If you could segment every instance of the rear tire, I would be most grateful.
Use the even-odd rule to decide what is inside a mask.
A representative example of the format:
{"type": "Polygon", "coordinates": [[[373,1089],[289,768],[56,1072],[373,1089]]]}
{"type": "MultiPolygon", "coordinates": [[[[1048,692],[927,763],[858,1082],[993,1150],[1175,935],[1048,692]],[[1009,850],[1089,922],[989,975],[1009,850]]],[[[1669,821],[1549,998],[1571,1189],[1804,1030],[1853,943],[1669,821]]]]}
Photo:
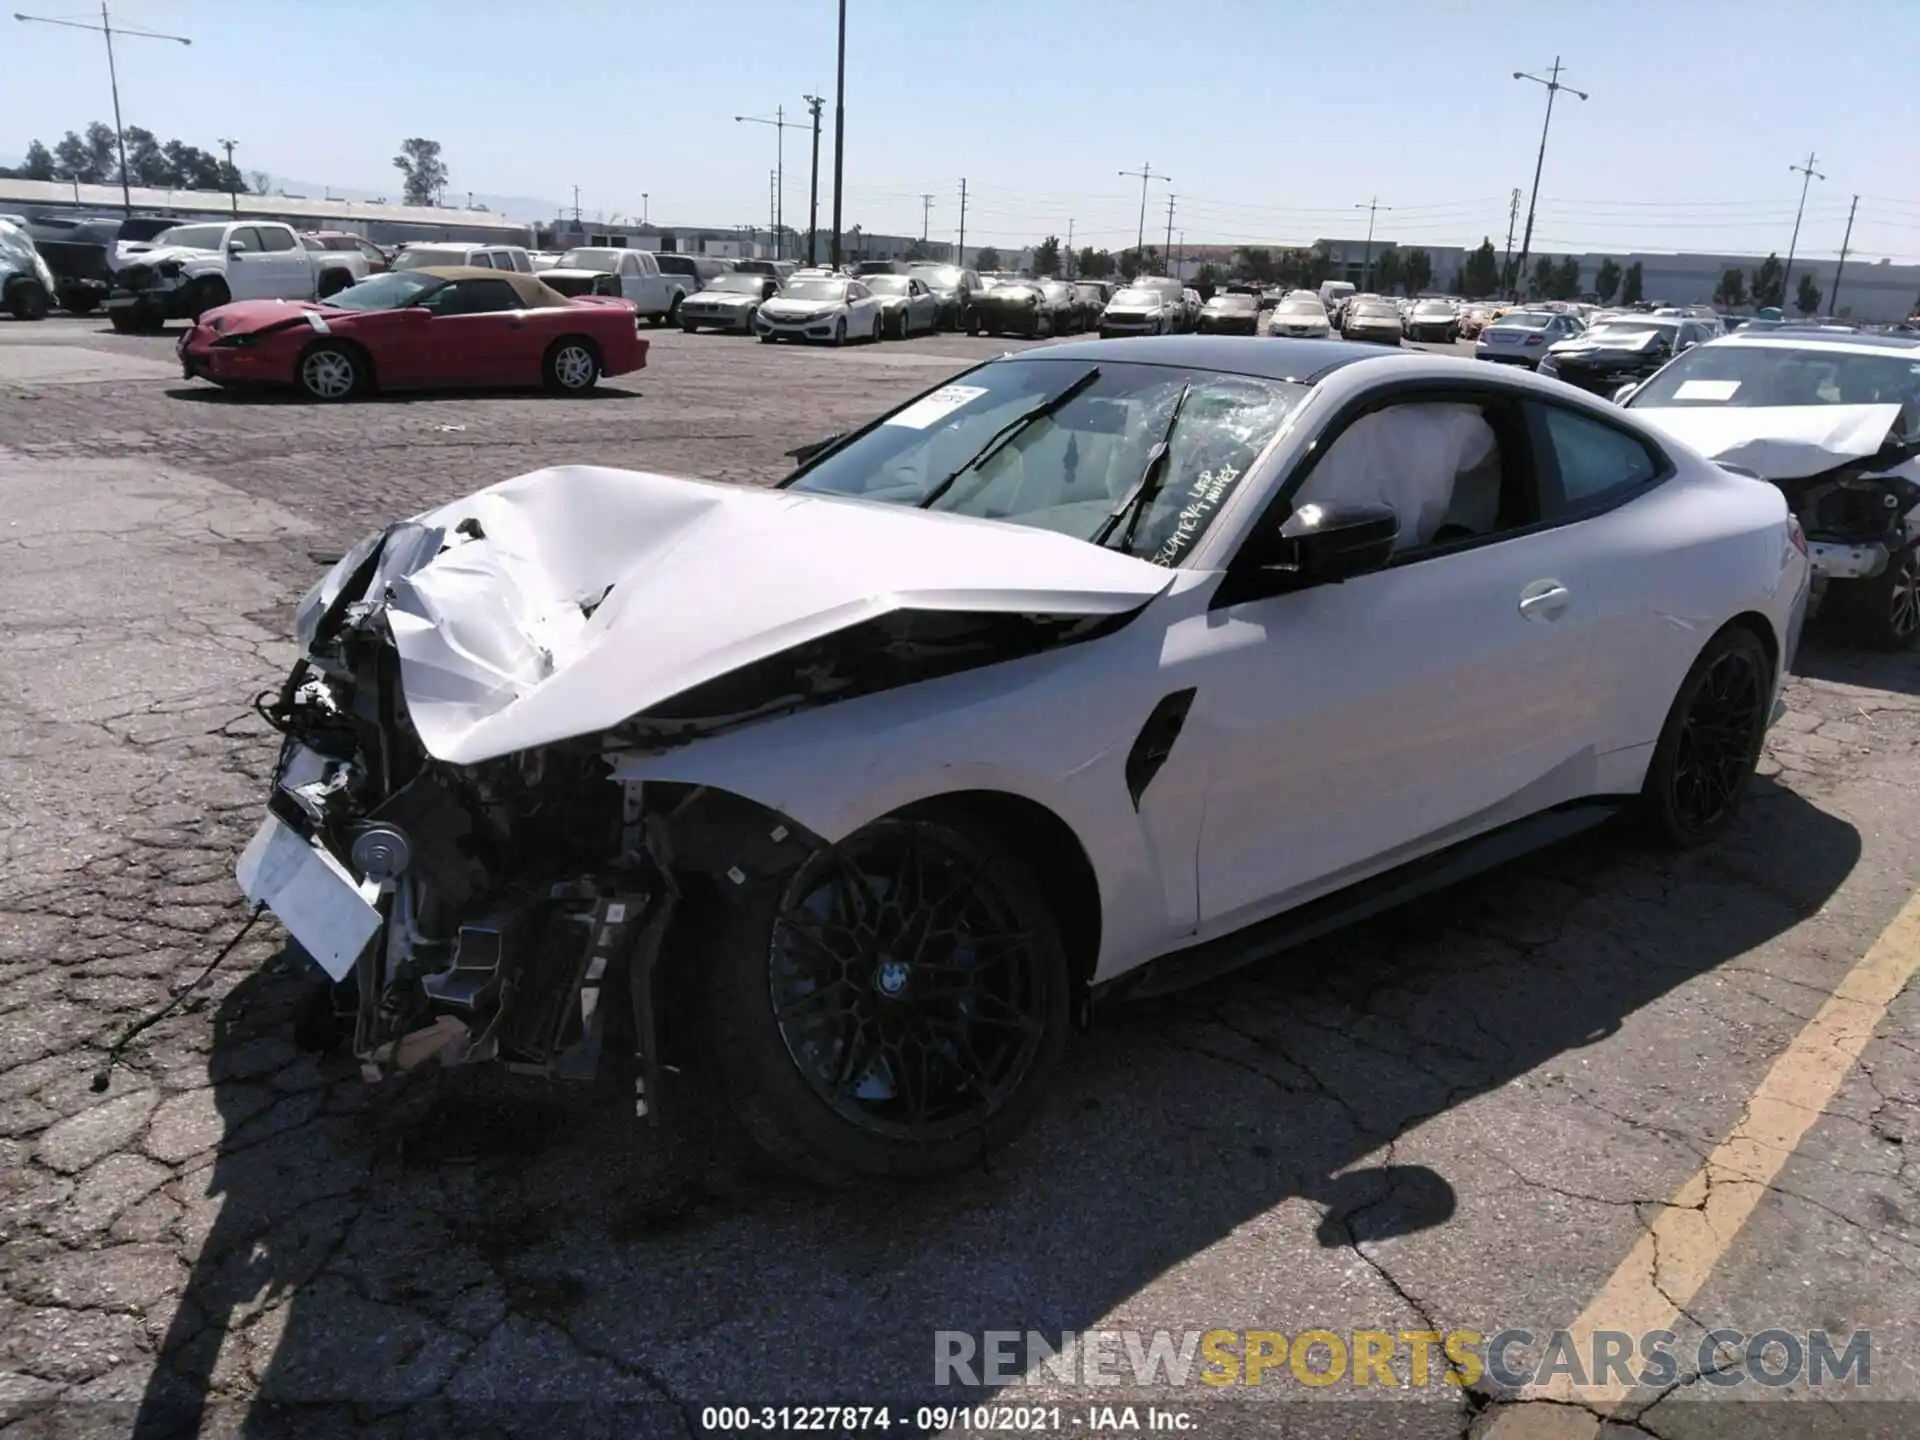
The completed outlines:
{"type": "Polygon", "coordinates": [[[597,386],[601,373],[601,362],[596,349],[589,340],[580,336],[564,336],[549,347],[542,364],[543,379],[548,389],[562,394],[583,394],[597,386]]]}
{"type": "Polygon", "coordinates": [[[230,290],[224,281],[216,277],[206,277],[193,283],[187,299],[187,308],[190,316],[197,323],[206,312],[231,302],[230,290]]]}
{"type": "Polygon", "coordinates": [[[116,333],[127,334],[135,334],[149,328],[147,322],[133,311],[122,309],[109,311],[110,324],[116,333]]]}
{"type": "Polygon", "coordinates": [[[338,269],[331,269],[321,273],[316,284],[316,298],[324,300],[352,285],[355,281],[350,272],[338,269]]]}
{"type": "Polygon", "coordinates": [[[1068,966],[1053,917],[1032,876],[1006,854],[992,834],[938,820],[880,819],[803,863],[778,882],[714,902],[701,947],[704,1027],[717,1082],[734,1116],[760,1148],[800,1176],[835,1187],[873,1179],[927,1177],[965,1169],[1008,1140],[1031,1119],[1066,1045],[1070,1016],[1068,966]]]}
{"type": "Polygon", "coordinates": [[[1657,742],[1640,797],[1640,819],[1650,838],[1671,849],[1691,848],[1709,842],[1730,823],[1751,780],[1764,739],[1773,692],[1774,666],[1765,646],[1753,631],[1738,623],[1722,630],[1710,641],[1683,680],[1657,742]]]}
{"type": "Polygon", "coordinates": [[[77,316],[84,316],[93,312],[99,305],[98,295],[91,293],[70,296],[62,302],[62,308],[70,314],[77,316]]]}

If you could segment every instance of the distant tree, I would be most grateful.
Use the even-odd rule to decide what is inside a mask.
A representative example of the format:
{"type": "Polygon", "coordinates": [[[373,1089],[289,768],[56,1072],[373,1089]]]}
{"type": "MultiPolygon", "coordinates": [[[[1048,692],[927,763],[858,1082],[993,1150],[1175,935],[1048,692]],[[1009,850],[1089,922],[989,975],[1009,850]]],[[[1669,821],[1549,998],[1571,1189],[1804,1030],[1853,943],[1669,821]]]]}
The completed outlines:
{"type": "Polygon", "coordinates": [[[1643,270],[1641,262],[1635,261],[1625,270],[1621,304],[1629,306],[1636,305],[1642,302],[1644,298],[1643,270]]]}
{"type": "Polygon", "coordinates": [[[1602,304],[1611,304],[1614,296],[1618,291],[1622,280],[1622,269],[1612,257],[1605,257],[1598,268],[1595,279],[1595,292],[1602,304]]]}
{"type": "Polygon", "coordinates": [[[1581,265],[1578,257],[1569,255],[1563,258],[1555,268],[1552,298],[1563,301],[1575,300],[1580,295],[1581,265]]]}
{"type": "Polygon", "coordinates": [[[1000,268],[1002,263],[1002,258],[998,249],[990,245],[981,248],[976,254],[975,269],[986,271],[996,270],[1000,268]]]}
{"type": "Polygon", "coordinates": [[[138,126],[128,126],[123,133],[127,154],[127,162],[130,182],[135,185],[154,187],[164,187],[174,183],[171,166],[157,137],[150,131],[138,126]]]}
{"type": "Polygon", "coordinates": [[[36,139],[29,143],[23,163],[15,172],[18,178],[29,180],[50,181],[56,178],[54,157],[44,143],[36,139]]]}
{"type": "Polygon", "coordinates": [[[1457,270],[1453,275],[1448,290],[1449,294],[1457,296],[1464,295],[1464,272],[1457,270]]]}
{"type": "Polygon", "coordinates": [[[1053,276],[1059,272],[1061,256],[1061,243],[1057,236],[1049,235],[1033,250],[1033,271],[1038,276],[1053,276]]]}
{"type": "Polygon", "coordinates": [[[1371,284],[1367,287],[1382,293],[1390,293],[1399,287],[1403,276],[1403,258],[1396,248],[1390,245],[1382,248],[1374,254],[1371,272],[1371,284]]]}
{"type": "Polygon", "coordinates": [[[1102,279],[1112,274],[1116,268],[1114,258],[1108,251],[1085,246],[1079,254],[1077,270],[1080,275],[1089,279],[1102,279]]]}
{"type": "Polygon", "coordinates": [[[1278,268],[1272,251],[1265,247],[1242,246],[1235,253],[1235,270],[1239,277],[1254,283],[1265,285],[1275,283],[1278,268]]]}
{"type": "Polygon", "coordinates": [[[1156,247],[1147,246],[1142,249],[1125,249],[1118,258],[1118,267],[1123,279],[1131,280],[1142,274],[1158,274],[1160,269],[1160,257],[1156,247]]]}
{"type": "Polygon", "coordinates": [[[404,175],[404,204],[427,207],[436,203],[449,178],[448,168],[442,159],[441,142],[419,137],[412,137],[403,141],[392,163],[404,175]]]}
{"type": "Polygon", "coordinates": [[[1224,278],[1220,267],[1210,262],[1202,264],[1196,273],[1192,282],[1193,287],[1206,298],[1210,298],[1212,294],[1221,284],[1224,278]]]}
{"type": "Polygon", "coordinates": [[[1500,288],[1500,263],[1490,238],[1483,238],[1481,244],[1466,257],[1457,287],[1461,294],[1475,298],[1483,298],[1491,295],[1500,288]]]}
{"type": "Polygon", "coordinates": [[[269,193],[272,182],[272,176],[267,172],[257,169],[249,172],[247,177],[251,191],[256,194],[265,195],[269,193]]]}
{"type": "Polygon", "coordinates": [[[1780,307],[1784,304],[1785,282],[1784,269],[1776,253],[1770,253],[1757,270],[1751,284],[1751,293],[1754,304],[1759,307],[1780,307]]]}
{"type": "Polygon", "coordinates": [[[1718,283],[1712,297],[1714,304],[1723,308],[1733,308],[1743,306],[1748,302],[1743,270],[1736,267],[1725,270],[1718,283]]]}
{"type": "Polygon", "coordinates": [[[1803,271],[1800,275],[1795,294],[1794,307],[1802,315],[1811,315],[1818,311],[1822,298],[1822,290],[1815,283],[1811,271],[1803,271]]]}
{"type": "Polygon", "coordinates": [[[1304,255],[1297,282],[1301,288],[1317,289],[1332,275],[1332,260],[1324,245],[1316,244],[1304,255]]]}
{"type": "Polygon", "coordinates": [[[1414,248],[1407,253],[1403,266],[1402,283],[1405,294],[1410,297],[1428,288],[1433,280],[1432,256],[1423,248],[1414,248]]]}
{"type": "Polygon", "coordinates": [[[1529,296],[1535,298],[1550,298],[1556,283],[1556,266],[1551,257],[1541,256],[1536,259],[1528,287],[1529,296]]]}

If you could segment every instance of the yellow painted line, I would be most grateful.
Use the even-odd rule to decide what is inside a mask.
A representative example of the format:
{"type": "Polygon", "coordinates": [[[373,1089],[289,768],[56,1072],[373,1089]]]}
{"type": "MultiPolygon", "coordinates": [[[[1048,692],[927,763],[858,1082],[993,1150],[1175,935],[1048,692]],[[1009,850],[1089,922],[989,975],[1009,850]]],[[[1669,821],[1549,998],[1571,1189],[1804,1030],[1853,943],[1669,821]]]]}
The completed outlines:
{"type": "MultiPolygon", "coordinates": [[[[1672,1328],[1681,1307],[1689,1305],[1816,1120],[1832,1100],[1895,999],[1920,968],[1920,895],[1915,893],[1780,1056],[1751,1097],[1741,1121],[1656,1216],[1633,1249],[1570,1328],[1576,1354],[1587,1360],[1598,1331],[1642,1332],[1672,1328]]],[[[1600,1422],[1591,1412],[1544,1404],[1504,1409],[1485,1433],[1486,1440],[1570,1440],[1595,1435],[1600,1422]]],[[[1631,1391],[1617,1381],[1577,1388],[1563,1375],[1522,1392],[1519,1398],[1578,1403],[1603,1411],[1619,1404],[1631,1391]]]]}

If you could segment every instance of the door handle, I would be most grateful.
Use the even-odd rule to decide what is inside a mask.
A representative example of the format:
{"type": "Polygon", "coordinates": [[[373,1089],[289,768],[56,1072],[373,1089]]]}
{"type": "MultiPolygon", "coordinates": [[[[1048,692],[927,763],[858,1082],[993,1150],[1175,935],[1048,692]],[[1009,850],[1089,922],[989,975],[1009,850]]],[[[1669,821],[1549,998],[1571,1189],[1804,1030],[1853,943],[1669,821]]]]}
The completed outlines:
{"type": "Polygon", "coordinates": [[[1522,590],[1518,606],[1520,614],[1527,619],[1548,622],[1556,619],[1565,612],[1572,598],[1570,590],[1557,580],[1543,579],[1531,583],[1522,590]]]}

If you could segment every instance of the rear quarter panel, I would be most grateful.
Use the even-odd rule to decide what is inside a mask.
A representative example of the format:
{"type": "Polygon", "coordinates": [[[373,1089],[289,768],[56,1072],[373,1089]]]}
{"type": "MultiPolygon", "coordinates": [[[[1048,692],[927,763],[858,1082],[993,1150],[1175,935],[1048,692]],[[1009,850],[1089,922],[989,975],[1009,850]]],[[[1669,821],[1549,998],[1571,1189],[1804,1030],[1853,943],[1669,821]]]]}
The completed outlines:
{"type": "Polygon", "coordinates": [[[634,372],[645,367],[649,342],[638,333],[639,311],[630,301],[615,297],[580,297],[557,325],[554,334],[570,329],[591,337],[600,351],[603,375],[610,376],[634,372]]]}

